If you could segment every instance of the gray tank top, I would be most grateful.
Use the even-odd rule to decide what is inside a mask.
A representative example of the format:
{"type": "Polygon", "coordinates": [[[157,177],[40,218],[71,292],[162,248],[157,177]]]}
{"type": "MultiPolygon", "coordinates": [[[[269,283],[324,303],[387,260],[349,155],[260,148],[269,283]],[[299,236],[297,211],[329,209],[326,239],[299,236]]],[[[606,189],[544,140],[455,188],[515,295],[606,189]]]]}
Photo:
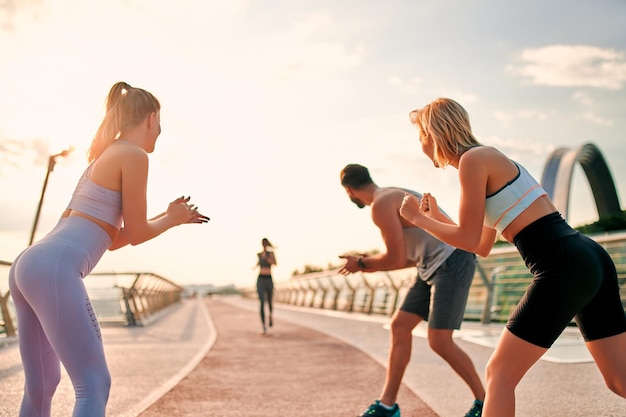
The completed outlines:
{"type": "MultiPolygon", "coordinates": [[[[453,247],[437,239],[419,227],[409,227],[403,229],[406,248],[407,258],[416,263],[420,279],[427,281],[432,275],[456,249],[453,247]]],[[[420,193],[411,190],[403,189],[403,191],[413,194],[420,198],[422,197],[420,193]]]]}

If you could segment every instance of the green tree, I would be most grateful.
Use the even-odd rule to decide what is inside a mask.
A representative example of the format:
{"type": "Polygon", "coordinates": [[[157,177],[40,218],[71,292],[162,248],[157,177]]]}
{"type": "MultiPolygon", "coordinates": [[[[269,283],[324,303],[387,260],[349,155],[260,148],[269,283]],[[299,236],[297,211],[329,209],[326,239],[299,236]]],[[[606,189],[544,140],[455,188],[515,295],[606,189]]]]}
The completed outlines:
{"type": "Polygon", "coordinates": [[[596,234],[600,233],[613,231],[626,230],[626,211],[622,211],[621,215],[617,215],[601,219],[593,223],[576,227],[575,229],[579,231],[584,234],[596,234]]]}

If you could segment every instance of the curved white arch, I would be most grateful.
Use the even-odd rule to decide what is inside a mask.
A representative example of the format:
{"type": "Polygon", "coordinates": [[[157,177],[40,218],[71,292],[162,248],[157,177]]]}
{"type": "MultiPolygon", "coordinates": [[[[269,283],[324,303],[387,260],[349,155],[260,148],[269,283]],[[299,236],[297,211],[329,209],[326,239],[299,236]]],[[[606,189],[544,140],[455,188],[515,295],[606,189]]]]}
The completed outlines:
{"type": "Polygon", "coordinates": [[[549,157],[545,165],[541,183],[565,219],[568,220],[569,199],[574,165],[579,162],[583,169],[591,188],[594,198],[599,217],[601,219],[621,214],[621,207],[613,179],[608,166],[599,149],[593,143],[587,143],[573,149],[564,147],[556,149],[549,157]]]}

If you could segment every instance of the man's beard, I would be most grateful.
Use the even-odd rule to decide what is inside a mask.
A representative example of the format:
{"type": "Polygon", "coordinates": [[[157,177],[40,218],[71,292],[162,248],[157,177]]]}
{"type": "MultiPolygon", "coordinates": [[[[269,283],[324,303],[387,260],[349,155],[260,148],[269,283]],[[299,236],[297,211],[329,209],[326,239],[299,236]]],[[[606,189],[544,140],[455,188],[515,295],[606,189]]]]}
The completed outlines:
{"type": "Polygon", "coordinates": [[[365,205],[362,201],[355,197],[351,197],[350,199],[357,207],[361,209],[365,207],[365,205]]]}

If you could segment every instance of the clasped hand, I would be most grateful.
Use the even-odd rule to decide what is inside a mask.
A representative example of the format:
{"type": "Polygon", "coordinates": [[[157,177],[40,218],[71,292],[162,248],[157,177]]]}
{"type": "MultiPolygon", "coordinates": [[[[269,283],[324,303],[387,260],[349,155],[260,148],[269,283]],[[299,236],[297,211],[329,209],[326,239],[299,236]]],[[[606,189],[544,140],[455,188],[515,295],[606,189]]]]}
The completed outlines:
{"type": "Polygon", "coordinates": [[[401,216],[414,225],[419,225],[422,218],[426,216],[436,219],[441,215],[435,198],[429,193],[424,193],[421,199],[410,193],[405,193],[399,212],[401,216]]]}
{"type": "Polygon", "coordinates": [[[178,198],[170,203],[167,210],[167,215],[177,220],[177,224],[194,223],[199,224],[208,222],[210,219],[198,211],[198,207],[193,204],[189,203],[191,197],[183,197],[178,198]]]}

